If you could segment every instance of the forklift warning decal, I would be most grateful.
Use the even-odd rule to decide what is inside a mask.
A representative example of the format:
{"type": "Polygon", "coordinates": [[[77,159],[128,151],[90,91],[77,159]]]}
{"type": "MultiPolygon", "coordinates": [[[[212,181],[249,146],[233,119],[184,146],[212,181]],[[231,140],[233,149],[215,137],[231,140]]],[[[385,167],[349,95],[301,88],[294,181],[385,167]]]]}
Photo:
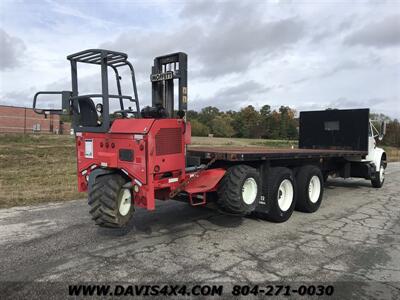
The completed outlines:
{"type": "Polygon", "coordinates": [[[152,82],[161,81],[172,79],[173,79],[173,73],[172,71],[168,71],[168,72],[156,74],[152,74],[150,78],[152,82]]]}
{"type": "Polygon", "coordinates": [[[85,158],[93,158],[93,140],[89,139],[91,140],[85,140],[85,158]]]}

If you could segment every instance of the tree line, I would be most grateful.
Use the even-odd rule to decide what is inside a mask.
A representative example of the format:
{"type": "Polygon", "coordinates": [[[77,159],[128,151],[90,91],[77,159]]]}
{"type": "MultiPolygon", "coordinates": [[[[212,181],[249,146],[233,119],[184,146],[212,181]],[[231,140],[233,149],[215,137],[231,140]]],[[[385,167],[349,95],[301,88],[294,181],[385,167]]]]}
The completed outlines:
{"type": "Polygon", "coordinates": [[[372,120],[380,120],[375,122],[373,122],[375,126],[379,131],[379,126],[380,126],[379,121],[386,121],[386,133],[382,141],[378,141],[379,144],[389,146],[400,147],[400,122],[396,119],[392,119],[387,116],[383,114],[377,114],[373,113],[369,115],[372,120]]]}
{"type": "Polygon", "coordinates": [[[298,139],[298,121],[295,117],[295,111],[287,106],[282,106],[277,110],[271,110],[270,105],[263,105],[259,111],[251,105],[237,111],[229,110],[224,112],[215,107],[209,106],[204,108],[199,112],[191,110],[187,111],[187,118],[190,120],[192,128],[192,135],[197,136],[208,136],[209,134],[218,137],[262,138],[269,139],[298,139]]]}
{"type": "Polygon", "coordinates": [[[391,146],[400,147],[400,125],[399,121],[396,119],[394,120],[390,120],[387,124],[386,130],[386,134],[382,140],[382,144],[385,145],[391,146]]]}

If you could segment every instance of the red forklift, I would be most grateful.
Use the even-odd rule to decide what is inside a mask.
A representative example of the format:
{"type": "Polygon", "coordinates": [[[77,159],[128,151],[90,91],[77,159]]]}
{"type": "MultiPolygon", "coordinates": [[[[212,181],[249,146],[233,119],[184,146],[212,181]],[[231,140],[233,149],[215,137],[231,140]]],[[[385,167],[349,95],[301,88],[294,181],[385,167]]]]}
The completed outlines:
{"type": "Polygon", "coordinates": [[[140,110],[134,70],[125,53],[99,49],[90,49],[67,56],[71,65],[72,91],[38,92],[34,97],[33,108],[36,113],[67,115],[72,116],[72,125],[76,138],[78,188],[79,192],[87,192],[91,215],[96,224],[103,227],[124,227],[133,215],[135,206],[151,210],[156,209],[156,199],[163,200],[173,199],[187,202],[194,206],[201,206],[214,201],[223,212],[242,216],[252,213],[260,218],[276,222],[283,222],[289,219],[294,209],[304,212],[313,213],[320,207],[323,195],[324,182],[329,175],[370,179],[374,187],[382,187],[384,180],[384,171],[386,167],[386,153],[378,147],[371,156],[370,145],[371,128],[368,109],[307,112],[300,114],[300,136],[298,149],[280,149],[233,147],[224,148],[208,147],[189,147],[191,140],[191,128],[186,116],[188,99],[187,80],[187,55],[181,52],[155,57],[150,78],[152,89],[152,106],[140,110]],[[79,94],[77,69],[78,63],[99,65],[101,69],[101,94],[79,94]],[[39,95],[61,95],[61,109],[39,108],[39,95]],[[124,67],[128,71],[133,88],[133,96],[123,94],[121,80],[124,67]],[[116,94],[109,94],[109,71],[114,72],[116,83],[116,94]]]}

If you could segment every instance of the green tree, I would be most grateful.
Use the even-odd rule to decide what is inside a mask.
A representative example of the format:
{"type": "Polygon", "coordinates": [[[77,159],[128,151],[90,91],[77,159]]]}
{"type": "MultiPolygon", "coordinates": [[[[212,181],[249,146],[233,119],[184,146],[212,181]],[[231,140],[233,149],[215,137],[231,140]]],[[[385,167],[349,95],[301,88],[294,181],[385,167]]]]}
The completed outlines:
{"type": "Polygon", "coordinates": [[[208,136],[209,132],[210,134],[210,129],[199,121],[195,119],[194,119],[190,121],[191,127],[191,131],[193,136],[208,136]]]}
{"type": "Polygon", "coordinates": [[[235,116],[233,123],[234,128],[238,137],[260,138],[261,134],[261,128],[260,123],[261,119],[260,114],[251,104],[245,108],[241,109],[235,116]]]}
{"type": "Polygon", "coordinates": [[[287,133],[287,137],[290,139],[298,139],[298,121],[294,119],[290,119],[288,124],[287,133]]]}
{"type": "Polygon", "coordinates": [[[287,138],[288,136],[288,130],[289,116],[289,112],[290,108],[286,106],[282,106],[279,108],[280,116],[279,133],[279,137],[282,138],[287,138]]]}
{"type": "Polygon", "coordinates": [[[400,124],[399,122],[396,118],[395,120],[388,122],[386,128],[386,134],[383,139],[382,144],[390,146],[399,147],[400,147],[400,124]]]}
{"type": "Polygon", "coordinates": [[[231,124],[232,124],[232,118],[228,115],[223,114],[225,115],[222,115],[218,116],[211,121],[211,126],[212,132],[215,136],[220,137],[232,137],[235,133],[235,132],[231,124]]]}
{"type": "Polygon", "coordinates": [[[269,105],[265,105],[260,108],[261,122],[260,120],[261,127],[261,136],[264,138],[270,138],[271,136],[271,107],[269,105]]]}
{"type": "Polygon", "coordinates": [[[271,113],[270,124],[270,133],[269,138],[274,139],[279,139],[280,137],[280,113],[279,113],[275,110],[271,113]]]}
{"type": "Polygon", "coordinates": [[[220,114],[220,112],[218,108],[210,106],[209,106],[202,109],[198,116],[199,121],[204,124],[208,126],[210,126],[212,120],[220,114]]]}
{"type": "Polygon", "coordinates": [[[199,113],[196,111],[192,110],[188,110],[186,114],[187,121],[188,120],[198,119],[199,113]]]}

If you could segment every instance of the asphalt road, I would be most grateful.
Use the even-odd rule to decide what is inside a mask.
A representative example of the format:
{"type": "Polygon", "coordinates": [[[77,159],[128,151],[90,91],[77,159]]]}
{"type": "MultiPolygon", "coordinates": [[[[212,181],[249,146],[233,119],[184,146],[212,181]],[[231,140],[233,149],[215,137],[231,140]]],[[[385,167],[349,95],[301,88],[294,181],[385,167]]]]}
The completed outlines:
{"type": "Polygon", "coordinates": [[[90,219],[86,202],[82,200],[0,210],[0,282],[60,281],[64,282],[97,281],[152,282],[156,281],[201,282],[251,282],[282,281],[357,282],[355,290],[345,292],[368,297],[400,298],[400,163],[392,163],[388,165],[385,186],[381,189],[373,189],[366,180],[353,180],[329,179],[321,208],[314,215],[295,212],[287,223],[277,224],[255,219],[231,217],[206,208],[198,208],[174,201],[160,202],[155,212],[136,210],[131,226],[125,230],[109,230],[96,227],[90,219]]]}

